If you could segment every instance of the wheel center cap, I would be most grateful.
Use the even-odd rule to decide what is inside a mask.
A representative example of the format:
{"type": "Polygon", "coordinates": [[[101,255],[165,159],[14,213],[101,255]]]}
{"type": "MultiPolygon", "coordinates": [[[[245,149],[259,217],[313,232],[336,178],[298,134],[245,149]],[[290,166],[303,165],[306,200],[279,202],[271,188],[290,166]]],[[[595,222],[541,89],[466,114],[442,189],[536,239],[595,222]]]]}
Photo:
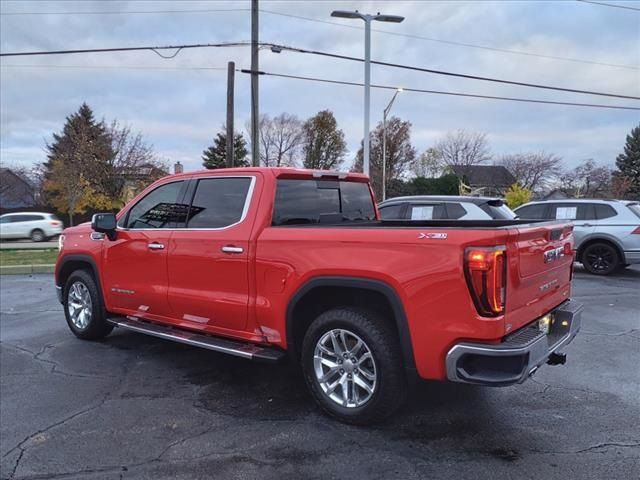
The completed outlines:
{"type": "Polygon", "coordinates": [[[345,360],[344,364],[343,365],[344,370],[348,373],[352,373],[356,368],[356,364],[354,363],[349,359],[350,360],[345,360]]]}

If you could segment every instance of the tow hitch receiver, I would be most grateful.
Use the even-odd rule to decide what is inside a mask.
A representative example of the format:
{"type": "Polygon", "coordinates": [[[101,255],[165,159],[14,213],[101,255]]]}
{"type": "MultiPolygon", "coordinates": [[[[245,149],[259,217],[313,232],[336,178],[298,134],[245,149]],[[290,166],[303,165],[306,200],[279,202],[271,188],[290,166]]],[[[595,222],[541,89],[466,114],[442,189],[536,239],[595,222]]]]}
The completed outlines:
{"type": "Polygon", "coordinates": [[[547,361],[548,366],[549,365],[564,365],[566,362],[566,354],[562,353],[557,353],[553,352],[549,357],[547,361]]]}

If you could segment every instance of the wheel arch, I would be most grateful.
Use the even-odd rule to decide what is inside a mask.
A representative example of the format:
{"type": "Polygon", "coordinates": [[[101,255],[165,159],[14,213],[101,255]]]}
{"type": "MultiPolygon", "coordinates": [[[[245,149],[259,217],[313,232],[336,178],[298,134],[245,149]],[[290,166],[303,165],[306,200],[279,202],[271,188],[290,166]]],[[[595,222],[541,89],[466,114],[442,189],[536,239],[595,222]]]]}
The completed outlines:
{"type": "Polygon", "coordinates": [[[615,238],[609,236],[601,235],[589,237],[583,240],[578,248],[576,259],[577,261],[582,263],[582,256],[584,252],[587,247],[596,243],[605,243],[610,245],[615,248],[618,255],[619,255],[620,263],[622,264],[626,263],[625,255],[624,254],[624,250],[615,238]]]}
{"type": "Polygon", "coordinates": [[[403,356],[403,364],[410,377],[417,377],[415,360],[407,318],[403,305],[397,292],[393,287],[382,281],[365,278],[355,277],[320,276],[312,278],[303,284],[291,298],[287,307],[286,322],[287,348],[292,358],[298,360],[304,334],[313,320],[322,312],[337,306],[359,306],[375,309],[382,309],[382,313],[392,316],[393,323],[397,332],[403,356]]]}
{"type": "Polygon", "coordinates": [[[77,270],[86,270],[91,273],[95,281],[99,291],[102,296],[104,303],[104,296],[100,278],[95,260],[91,257],[87,255],[82,255],[70,254],[72,255],[67,255],[62,258],[56,271],[56,286],[63,288],[67,280],[72,273],[77,270]]]}

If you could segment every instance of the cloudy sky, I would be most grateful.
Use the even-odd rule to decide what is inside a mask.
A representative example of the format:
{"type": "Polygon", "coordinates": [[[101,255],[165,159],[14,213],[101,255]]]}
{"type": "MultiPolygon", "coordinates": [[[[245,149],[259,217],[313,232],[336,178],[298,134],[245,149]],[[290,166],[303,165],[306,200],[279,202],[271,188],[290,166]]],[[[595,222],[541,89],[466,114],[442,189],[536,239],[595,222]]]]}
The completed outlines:
{"type": "MultiPolygon", "coordinates": [[[[539,84],[640,96],[640,11],[602,6],[576,1],[397,1],[374,2],[340,1],[260,1],[260,40],[360,57],[364,54],[362,22],[330,18],[333,8],[404,15],[407,19],[401,24],[378,23],[372,37],[372,59],[539,84]],[[488,47],[478,48],[448,42],[488,47]]],[[[150,52],[83,54],[54,56],[4,57],[0,63],[1,161],[8,164],[30,164],[44,161],[43,145],[84,100],[101,118],[118,120],[142,132],[162,157],[183,163],[187,170],[199,168],[201,151],[209,145],[225,119],[227,61],[235,61],[238,68],[250,68],[250,53],[247,47],[184,50],[168,61],[150,52]]],[[[0,49],[3,53],[21,51],[147,46],[242,41],[250,40],[250,1],[58,1],[0,1],[0,49]]],[[[447,132],[458,128],[486,132],[494,154],[543,150],[561,155],[569,168],[590,157],[603,164],[612,164],[631,128],[640,123],[640,111],[630,111],[520,103],[405,92],[398,97],[392,113],[412,122],[412,141],[421,152],[447,132]]],[[[352,161],[362,136],[363,88],[326,84],[264,76],[260,81],[260,112],[275,115],[286,111],[304,119],[323,109],[333,110],[350,147],[346,165],[352,161]]],[[[372,66],[372,83],[445,91],[613,105],[640,106],[640,101],[548,91],[372,66]]],[[[267,49],[261,51],[260,66],[263,71],[359,82],[363,79],[362,64],[290,52],[274,53],[267,49]]],[[[250,115],[248,76],[238,72],[236,86],[236,125],[243,128],[250,115]]],[[[379,121],[392,91],[372,90],[371,125],[379,121]]],[[[638,7],[639,3],[610,0],[606,3],[638,7]]]]}

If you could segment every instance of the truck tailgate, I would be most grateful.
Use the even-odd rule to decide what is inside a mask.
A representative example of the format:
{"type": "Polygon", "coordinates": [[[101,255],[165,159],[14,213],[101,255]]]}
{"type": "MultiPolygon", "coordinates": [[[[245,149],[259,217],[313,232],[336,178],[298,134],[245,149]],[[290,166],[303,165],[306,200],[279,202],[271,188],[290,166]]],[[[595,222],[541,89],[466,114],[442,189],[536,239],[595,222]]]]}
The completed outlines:
{"type": "Polygon", "coordinates": [[[548,312],[570,297],[571,272],[573,267],[573,237],[571,224],[556,222],[546,222],[541,224],[520,227],[513,230],[507,246],[507,257],[511,259],[508,270],[505,317],[505,334],[514,331],[548,312]]]}

